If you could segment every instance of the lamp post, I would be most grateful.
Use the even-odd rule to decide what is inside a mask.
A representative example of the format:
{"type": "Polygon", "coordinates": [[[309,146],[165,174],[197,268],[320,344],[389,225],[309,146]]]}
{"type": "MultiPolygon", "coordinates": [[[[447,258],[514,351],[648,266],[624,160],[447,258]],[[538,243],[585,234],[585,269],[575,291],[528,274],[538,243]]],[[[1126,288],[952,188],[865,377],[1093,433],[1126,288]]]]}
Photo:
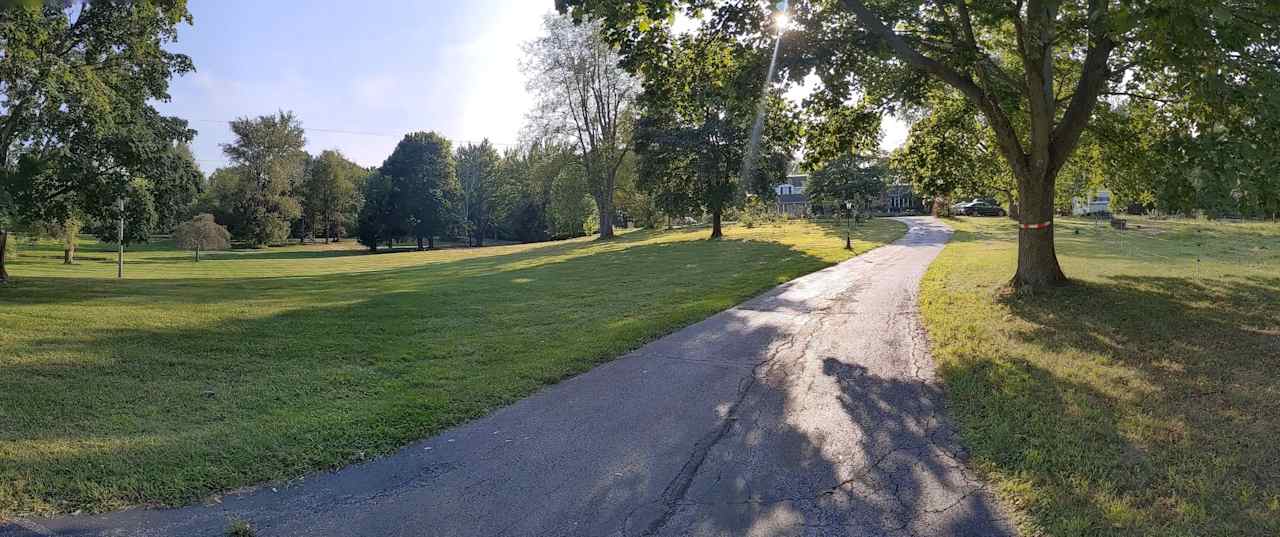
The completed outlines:
{"type": "Polygon", "coordinates": [[[124,220],[125,200],[122,196],[118,201],[119,216],[118,227],[118,249],[117,272],[117,278],[121,280],[123,276],[124,234],[124,220]]]}
{"type": "Polygon", "coordinates": [[[852,250],[851,242],[852,212],[853,202],[850,200],[845,200],[845,207],[847,211],[846,245],[845,250],[852,250]]]}

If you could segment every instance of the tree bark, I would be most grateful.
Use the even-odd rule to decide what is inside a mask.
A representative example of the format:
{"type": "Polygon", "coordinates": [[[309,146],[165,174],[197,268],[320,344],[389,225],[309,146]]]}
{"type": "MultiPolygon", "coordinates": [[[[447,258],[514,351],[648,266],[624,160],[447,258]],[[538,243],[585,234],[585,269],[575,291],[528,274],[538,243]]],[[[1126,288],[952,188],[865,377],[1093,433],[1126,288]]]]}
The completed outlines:
{"type": "Polygon", "coordinates": [[[434,237],[435,236],[431,235],[427,237],[427,243],[428,249],[434,249],[434,237]]]}
{"type": "Polygon", "coordinates": [[[1019,216],[1018,265],[1010,285],[1016,289],[1027,288],[1042,288],[1064,285],[1067,280],[1058,262],[1055,251],[1053,222],[1054,218],[1054,193],[1055,173],[1047,169],[1038,176],[1030,174],[1018,178],[1020,203],[1019,216]]]}
{"type": "Polygon", "coordinates": [[[712,230],[711,239],[717,239],[722,238],[722,217],[723,209],[720,207],[715,207],[712,212],[712,230]]]}
{"type": "Polygon", "coordinates": [[[596,196],[596,202],[599,215],[599,239],[605,239],[613,238],[615,235],[613,225],[613,208],[611,192],[607,198],[600,196],[596,196]]]}
{"type": "Polygon", "coordinates": [[[200,260],[200,247],[197,245],[195,249],[195,262],[199,262],[200,260]]]}
{"type": "Polygon", "coordinates": [[[6,268],[6,259],[8,235],[10,234],[5,230],[0,230],[0,283],[4,283],[8,281],[8,276],[6,268]]]}
{"type": "Polygon", "coordinates": [[[73,239],[72,241],[65,243],[64,248],[64,264],[69,265],[74,264],[75,252],[75,243],[73,239]]]}
{"type": "MultiPolygon", "coordinates": [[[[1002,154],[1018,179],[1019,200],[1019,263],[1011,284],[1019,288],[1063,284],[1065,280],[1055,254],[1052,228],[1054,183],[1057,173],[1075,149],[1083,130],[1088,124],[1109,77],[1116,74],[1108,65],[1110,56],[1117,44],[1111,35],[1109,11],[1111,0],[1088,0],[1088,47],[1083,58],[1081,71],[1067,107],[1056,124],[1057,108],[1054,87],[1054,49],[1058,3],[1036,0],[1027,1],[1025,11],[1014,10],[1011,20],[1023,69],[1022,89],[1029,121],[1026,147],[1000,101],[986,89],[992,74],[986,66],[978,70],[982,85],[968,74],[923,54],[887,24],[861,0],[843,0],[843,5],[854,14],[868,31],[883,40],[893,54],[908,64],[959,90],[979,109],[996,136],[1002,154]]],[[[966,4],[958,2],[958,12],[965,29],[966,45],[976,51],[982,49],[973,34],[966,4]]]]}
{"type": "Polygon", "coordinates": [[[424,250],[424,241],[423,237],[419,236],[418,238],[417,236],[417,250],[420,251],[424,250]]]}

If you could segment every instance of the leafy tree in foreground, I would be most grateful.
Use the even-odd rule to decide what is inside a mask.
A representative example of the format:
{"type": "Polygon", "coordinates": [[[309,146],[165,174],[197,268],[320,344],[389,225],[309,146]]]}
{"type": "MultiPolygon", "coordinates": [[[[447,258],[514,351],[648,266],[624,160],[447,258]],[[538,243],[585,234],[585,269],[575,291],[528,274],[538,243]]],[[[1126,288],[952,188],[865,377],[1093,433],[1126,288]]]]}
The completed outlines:
{"type": "Polygon", "coordinates": [[[416,239],[418,250],[424,249],[424,240],[427,247],[433,248],[435,236],[444,233],[455,220],[454,208],[460,193],[450,141],[433,132],[418,132],[406,135],[380,168],[380,173],[390,178],[395,192],[395,204],[400,220],[411,235],[416,239]]]}
{"type": "Polygon", "coordinates": [[[194,261],[199,262],[201,250],[217,250],[230,248],[230,233],[225,227],[216,223],[213,214],[198,214],[190,220],[179,225],[174,232],[174,237],[177,247],[194,251],[194,261]]]}
{"type": "Polygon", "coordinates": [[[778,94],[766,95],[764,129],[758,141],[751,138],[768,59],[736,53],[734,43],[712,36],[685,36],[674,39],[664,61],[650,65],[642,99],[642,115],[637,124],[636,143],[640,160],[639,187],[649,193],[664,210],[673,215],[704,210],[712,216],[712,238],[722,237],[722,216],[727,208],[740,205],[746,191],[767,195],[772,185],[784,181],[791,151],[798,135],[797,123],[778,94]],[[751,145],[757,144],[760,157],[746,163],[751,145]]]}
{"type": "MultiPolygon", "coordinates": [[[[977,109],[1017,182],[1021,224],[1014,287],[1044,287],[1066,282],[1055,254],[1053,226],[1055,183],[1104,96],[1121,94],[1137,99],[1181,96],[1198,101],[1235,103],[1215,110],[1218,117],[1233,111],[1248,118],[1249,102],[1259,100],[1259,87],[1280,60],[1280,7],[1270,0],[1136,0],[941,0],[796,0],[789,3],[794,27],[784,38],[782,72],[793,81],[814,73],[823,81],[821,91],[844,101],[858,93],[886,108],[919,104],[931,89],[946,86],[958,91],[977,109]]],[[[557,8],[603,21],[605,36],[620,46],[629,68],[643,72],[646,61],[669,54],[660,35],[668,33],[679,9],[702,21],[703,31],[728,35],[737,41],[764,48],[776,30],[768,4],[749,0],[557,0],[557,8]]]]}
{"type": "Polygon", "coordinates": [[[351,220],[350,215],[358,210],[356,184],[361,177],[368,174],[360,166],[348,160],[337,150],[326,150],[310,162],[301,186],[303,218],[313,236],[324,236],[326,243],[332,238],[342,237],[345,233],[344,222],[351,220]]]}
{"type": "Polygon", "coordinates": [[[632,106],[639,88],[637,81],[619,65],[619,57],[611,44],[601,39],[599,23],[588,21],[580,25],[561,15],[551,14],[544,19],[545,35],[526,46],[528,62],[525,68],[530,81],[529,89],[540,99],[533,118],[546,132],[568,141],[576,146],[589,193],[595,201],[599,218],[598,232],[601,238],[613,238],[614,197],[619,169],[631,148],[630,126],[632,106]]]}
{"type": "MultiPolygon", "coordinates": [[[[75,213],[89,219],[106,217],[115,201],[124,195],[134,177],[147,177],[159,193],[193,188],[194,175],[169,173],[176,167],[174,144],[188,142],[194,134],[183,120],[161,116],[151,103],[168,99],[169,78],[193,70],[189,57],[167,51],[163,45],[174,40],[178,25],[191,22],[184,0],[156,0],[144,2],[6,2],[0,5],[0,186],[16,218],[22,222],[63,221],[75,213]]],[[[0,282],[7,277],[0,258],[0,282]]]]}
{"type": "Polygon", "coordinates": [[[292,112],[281,112],[273,115],[238,119],[231,122],[230,127],[237,140],[232,143],[223,145],[223,151],[236,165],[233,169],[241,175],[235,207],[240,225],[241,237],[256,247],[286,241],[293,221],[301,215],[301,205],[293,195],[294,186],[300,185],[306,157],[304,130],[292,112]]]}

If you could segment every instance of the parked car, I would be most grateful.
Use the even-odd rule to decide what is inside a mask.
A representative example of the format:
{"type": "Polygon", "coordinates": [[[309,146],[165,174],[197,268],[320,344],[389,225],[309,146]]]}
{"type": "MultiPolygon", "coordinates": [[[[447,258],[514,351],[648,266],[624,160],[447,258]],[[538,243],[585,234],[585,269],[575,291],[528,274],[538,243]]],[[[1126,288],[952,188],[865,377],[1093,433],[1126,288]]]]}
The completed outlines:
{"type": "Polygon", "coordinates": [[[969,205],[975,202],[973,201],[964,201],[953,204],[950,208],[952,214],[957,215],[965,214],[965,211],[969,205]]]}
{"type": "Polygon", "coordinates": [[[1007,212],[1000,206],[985,200],[975,200],[970,202],[958,205],[953,207],[953,213],[966,216],[1006,216],[1007,212]]]}

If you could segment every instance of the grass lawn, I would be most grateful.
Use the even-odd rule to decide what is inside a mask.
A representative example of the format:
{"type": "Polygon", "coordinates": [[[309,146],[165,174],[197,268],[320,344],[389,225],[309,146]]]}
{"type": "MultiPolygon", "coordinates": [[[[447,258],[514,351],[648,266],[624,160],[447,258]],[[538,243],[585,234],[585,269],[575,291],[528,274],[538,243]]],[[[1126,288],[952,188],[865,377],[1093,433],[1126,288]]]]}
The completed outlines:
{"type": "MultiPolygon", "coordinates": [[[[752,228],[727,227],[725,241],[707,241],[708,229],[633,232],[607,242],[579,239],[545,244],[368,255],[347,244],[212,253],[196,264],[186,254],[156,244],[128,254],[125,281],[114,280],[114,257],[106,245],[84,244],[76,266],[62,266],[60,248],[52,243],[24,250],[9,268],[14,281],[0,292],[0,516],[96,511],[141,504],[179,505],[225,490],[364,460],[510,403],[538,389],[724,309],[777,284],[848,258],[840,227],[796,222],[752,228]]],[[[860,253],[901,236],[905,225],[877,219],[856,231],[855,252],[860,253]]]]}
{"type": "Polygon", "coordinates": [[[949,393],[949,402],[977,466],[1022,516],[1028,535],[1280,536],[1280,224],[1218,224],[1130,219],[1141,228],[1120,232],[1082,220],[1059,220],[1056,230],[1061,263],[1074,285],[1029,296],[1010,295],[1001,289],[1013,273],[1016,256],[1016,229],[1008,219],[961,219],[950,223],[958,232],[925,277],[921,301],[931,343],[949,393]]]}

